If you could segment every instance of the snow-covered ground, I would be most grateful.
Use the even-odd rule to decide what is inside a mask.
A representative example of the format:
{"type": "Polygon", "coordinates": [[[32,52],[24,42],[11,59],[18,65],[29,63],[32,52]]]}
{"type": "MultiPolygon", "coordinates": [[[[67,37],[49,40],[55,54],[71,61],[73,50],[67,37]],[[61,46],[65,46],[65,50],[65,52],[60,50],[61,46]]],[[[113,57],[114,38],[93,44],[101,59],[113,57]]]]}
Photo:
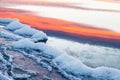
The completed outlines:
{"type": "MultiPolygon", "coordinates": [[[[45,68],[50,72],[52,72],[54,68],[62,75],[67,79],[65,80],[120,80],[120,70],[118,69],[107,67],[99,67],[95,68],[89,67],[82,63],[83,62],[74,57],[69,55],[64,52],[59,51],[56,49],[49,46],[43,42],[37,42],[37,43],[32,40],[32,36],[37,34],[33,33],[30,34],[32,35],[26,35],[26,33],[24,33],[24,29],[20,34],[16,33],[15,32],[15,31],[20,30],[27,26],[24,26],[20,28],[16,29],[14,28],[14,24],[18,27],[22,25],[24,25],[17,20],[17,23],[16,20],[12,20],[14,21],[10,21],[8,25],[7,23],[7,26],[3,27],[0,32],[2,31],[3,31],[3,33],[6,33],[6,35],[3,35],[0,33],[0,38],[3,38],[7,40],[7,41],[11,41],[11,43],[5,43],[0,45],[0,52],[2,53],[0,57],[0,60],[2,60],[4,64],[9,64],[10,66],[13,65],[13,67],[18,67],[10,63],[12,63],[12,58],[11,56],[6,54],[7,51],[14,51],[20,53],[25,56],[26,56],[31,59],[35,61],[37,64],[41,65],[45,68]],[[16,38],[10,39],[12,38],[7,36],[9,35],[10,32],[12,34],[14,34],[14,36],[21,36],[21,38],[16,40],[16,38]],[[8,59],[4,57],[6,55],[8,56],[8,59]],[[9,27],[9,25],[11,26],[11,29],[7,28],[9,27]],[[13,25],[10,25],[13,22],[15,22],[13,25]],[[8,32],[9,32],[8,35],[6,32],[8,32]],[[5,62],[8,60],[8,63],[5,62]],[[4,56],[2,56],[3,54],[4,56]],[[7,44],[9,45],[6,45],[7,44]]],[[[101,54],[106,54],[107,56],[106,52],[105,51],[107,50],[114,51],[114,50],[110,48],[100,47],[99,48],[95,46],[91,46],[86,44],[84,47],[82,43],[81,45],[81,49],[82,49],[86,47],[91,50],[90,51],[91,52],[95,52],[97,53],[98,48],[99,50],[99,51],[103,50],[106,53],[103,53],[101,52],[101,54]],[[95,49],[92,49],[93,48],[95,49]]],[[[26,71],[25,70],[26,74],[18,76],[19,77],[21,76],[25,78],[26,77],[30,77],[28,76],[30,75],[37,74],[32,71],[26,71]],[[29,75],[28,74],[29,72],[29,75]]],[[[14,77],[12,76],[10,75],[14,73],[11,73],[12,69],[9,67],[10,68],[6,74],[2,74],[2,75],[7,76],[14,77]],[[10,70],[10,73],[9,72],[10,70]]],[[[29,27],[29,29],[26,29],[26,32],[30,30],[34,32],[36,30],[29,27]]],[[[41,34],[40,34],[43,38],[45,37],[46,39],[46,36],[44,36],[41,34]]],[[[115,49],[115,53],[116,52],[120,50],[115,49]]],[[[84,51],[87,53],[90,52],[88,51],[84,51]]],[[[33,38],[40,39],[36,37],[35,37],[33,38]]],[[[108,52],[111,54],[113,53],[108,52]]],[[[5,20],[7,19],[2,19],[5,20]]],[[[15,74],[14,76],[15,79],[15,74]]],[[[48,77],[47,79],[49,80],[48,77]]],[[[86,50],[85,48],[84,50],[86,50]]],[[[82,54],[81,56],[83,56],[82,54]]],[[[95,55],[94,57],[96,57],[95,55]]],[[[20,70],[22,70],[21,68],[20,70]]],[[[6,70],[5,71],[6,73],[6,70]]]]}

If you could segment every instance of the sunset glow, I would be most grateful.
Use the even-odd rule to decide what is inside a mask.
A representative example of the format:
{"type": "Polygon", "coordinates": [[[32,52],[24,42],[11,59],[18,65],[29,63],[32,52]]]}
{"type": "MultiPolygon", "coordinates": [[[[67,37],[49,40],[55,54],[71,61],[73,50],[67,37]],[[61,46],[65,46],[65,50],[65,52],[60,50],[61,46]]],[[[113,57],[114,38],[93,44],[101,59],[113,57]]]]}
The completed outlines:
{"type": "Polygon", "coordinates": [[[51,30],[65,32],[71,34],[82,36],[86,36],[95,38],[99,38],[110,41],[110,40],[120,42],[120,33],[114,32],[107,30],[96,28],[97,29],[92,28],[92,26],[84,25],[83,24],[79,25],[75,23],[66,21],[60,20],[49,18],[35,16],[34,13],[25,11],[18,10],[5,8],[1,8],[0,11],[0,17],[5,18],[5,17],[8,18],[8,17],[11,18],[17,18],[24,23],[31,25],[31,27],[37,28],[38,29],[47,30],[51,30]]]}

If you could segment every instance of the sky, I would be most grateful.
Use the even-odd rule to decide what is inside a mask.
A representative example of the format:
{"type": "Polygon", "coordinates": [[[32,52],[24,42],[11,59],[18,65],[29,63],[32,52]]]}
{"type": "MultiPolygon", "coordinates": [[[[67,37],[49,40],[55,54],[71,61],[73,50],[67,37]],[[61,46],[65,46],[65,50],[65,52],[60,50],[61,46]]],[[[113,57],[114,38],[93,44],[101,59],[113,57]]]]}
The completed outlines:
{"type": "Polygon", "coordinates": [[[22,0],[1,0],[1,4],[2,8],[0,8],[0,17],[4,17],[17,18],[24,23],[31,25],[31,27],[37,28],[38,29],[64,32],[73,36],[81,36],[86,38],[87,37],[91,37],[92,40],[99,40],[112,43],[120,43],[120,22],[119,24],[120,18],[120,8],[119,2],[117,2],[109,0],[67,0],[61,1],[63,0],[29,0],[31,1],[25,0],[26,1],[22,0]],[[28,5],[24,5],[27,4],[28,2],[28,5]],[[8,3],[10,4],[5,4],[8,3]],[[13,4],[14,2],[14,6],[13,4]]]}

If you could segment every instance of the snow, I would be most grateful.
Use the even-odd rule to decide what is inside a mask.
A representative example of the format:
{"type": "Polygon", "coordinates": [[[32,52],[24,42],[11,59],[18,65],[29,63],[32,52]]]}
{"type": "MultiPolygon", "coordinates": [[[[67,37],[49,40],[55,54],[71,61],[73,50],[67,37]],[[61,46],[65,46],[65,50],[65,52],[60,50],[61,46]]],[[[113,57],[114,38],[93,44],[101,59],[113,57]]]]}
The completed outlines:
{"type": "Polygon", "coordinates": [[[27,25],[20,23],[19,20],[15,20],[11,22],[4,28],[12,31],[13,31],[21,28],[25,26],[27,26],[27,25]]]}
{"type": "Polygon", "coordinates": [[[36,33],[40,31],[37,30],[32,28],[29,27],[31,26],[26,26],[22,28],[15,31],[14,32],[14,33],[25,36],[31,36],[36,33]]]}
{"type": "Polygon", "coordinates": [[[38,42],[42,40],[47,40],[48,38],[46,34],[42,31],[40,31],[36,33],[30,38],[35,42],[38,42]]]}

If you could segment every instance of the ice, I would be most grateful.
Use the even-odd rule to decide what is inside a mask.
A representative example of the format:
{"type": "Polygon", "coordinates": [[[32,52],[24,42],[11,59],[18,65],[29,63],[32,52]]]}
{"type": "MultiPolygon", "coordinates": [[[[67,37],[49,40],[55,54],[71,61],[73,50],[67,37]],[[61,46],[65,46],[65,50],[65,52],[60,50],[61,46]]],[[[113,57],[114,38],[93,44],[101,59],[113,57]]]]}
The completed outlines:
{"type": "Polygon", "coordinates": [[[39,42],[44,41],[46,42],[48,39],[47,35],[42,31],[40,31],[36,33],[30,38],[35,42],[39,42]]]}
{"type": "Polygon", "coordinates": [[[111,67],[114,68],[120,69],[120,64],[118,64],[120,60],[120,49],[110,47],[106,47],[97,45],[93,45],[82,43],[80,43],[76,42],[63,39],[56,38],[52,37],[48,37],[47,45],[49,45],[58,49],[59,50],[60,50],[68,54],[69,55],[73,56],[80,60],[85,64],[92,67],[105,66],[111,67]],[[63,44],[65,45],[60,45],[63,44]]]}
{"type": "Polygon", "coordinates": [[[5,29],[13,31],[21,28],[25,26],[27,26],[27,25],[20,23],[19,20],[15,20],[11,22],[5,27],[5,29]]]}
{"type": "Polygon", "coordinates": [[[65,53],[63,53],[54,48],[53,48],[49,46],[44,43],[34,43],[31,39],[25,38],[26,39],[22,39],[18,41],[14,42],[13,43],[11,46],[18,49],[22,49],[35,50],[39,52],[43,52],[42,53],[41,55],[47,58],[52,59],[53,59],[52,62],[50,62],[52,66],[56,67],[57,69],[58,67],[58,72],[59,72],[65,76],[69,77],[67,78],[73,78],[70,80],[78,79],[76,78],[81,79],[81,77],[91,77],[96,79],[97,80],[120,80],[120,70],[112,68],[106,67],[101,67],[93,68],[89,67],[84,64],[79,60],[76,58],[69,55],[65,53]],[[73,77],[74,76],[76,77],[73,77]]]}
{"type": "Polygon", "coordinates": [[[4,26],[0,25],[0,28],[4,28],[4,26]]]}
{"type": "Polygon", "coordinates": [[[0,37],[1,37],[11,40],[18,40],[22,39],[22,37],[12,33],[2,30],[0,30],[0,37]]]}
{"type": "Polygon", "coordinates": [[[9,18],[0,18],[0,22],[3,23],[8,23],[13,21],[13,19],[9,18]]]}
{"type": "Polygon", "coordinates": [[[42,51],[43,52],[43,56],[48,57],[46,58],[51,58],[51,59],[56,57],[60,55],[61,53],[61,52],[54,48],[45,44],[46,43],[38,43],[36,44],[35,45],[36,49],[42,51]]]}
{"type": "Polygon", "coordinates": [[[115,69],[106,67],[97,67],[99,68],[95,68],[93,71],[93,72],[92,76],[99,79],[106,80],[120,80],[120,70],[115,69]]]}
{"type": "Polygon", "coordinates": [[[13,43],[12,46],[16,48],[25,49],[34,49],[34,43],[28,39],[26,38],[27,39],[22,39],[13,43]]]}
{"type": "MultiPolygon", "coordinates": [[[[87,80],[84,78],[90,77],[91,79],[91,80],[95,79],[96,80],[120,80],[120,70],[113,68],[105,67],[101,67],[93,68],[89,67],[76,58],[65,53],[61,52],[58,50],[52,47],[47,45],[47,44],[41,42],[40,40],[46,40],[48,39],[46,34],[44,32],[34,29],[27,25],[21,23],[17,20],[11,21],[13,20],[5,20],[5,22],[10,22],[5,28],[6,30],[1,29],[0,34],[0,36],[6,38],[10,39],[14,39],[18,41],[13,41],[11,45],[11,49],[17,49],[26,53],[25,50],[29,51],[33,51],[40,54],[41,57],[42,54],[42,57],[49,59],[50,59],[48,63],[41,62],[42,60],[43,59],[38,56],[36,56],[34,52],[34,54],[29,52],[29,54],[27,53],[26,55],[34,60],[36,60],[36,62],[41,64],[45,67],[50,71],[52,71],[53,67],[58,69],[55,69],[68,79],[73,80],[83,80],[81,79],[87,80]],[[32,36],[27,38],[26,37],[26,36],[32,36]],[[22,37],[18,35],[22,35],[24,37],[22,37]],[[6,31],[9,30],[11,31],[6,31]],[[12,32],[13,31],[15,32],[12,32]]],[[[11,80],[5,76],[1,73],[0,74],[0,80],[11,80]]],[[[19,74],[14,77],[22,78],[21,77],[25,78],[30,76],[23,74],[24,75],[19,75],[19,74]]],[[[0,53],[0,59],[2,60],[6,60],[4,59],[3,58],[2,53],[0,53]]],[[[82,46],[79,48],[84,50],[84,47],[82,46]]],[[[13,61],[12,60],[8,60],[8,64],[9,63],[13,61]]],[[[3,53],[5,53],[4,50],[1,49],[3,53]]],[[[95,49],[102,50],[100,49],[95,47],[95,49]]],[[[89,47],[89,45],[84,46],[87,47],[89,47]]],[[[3,61],[4,63],[7,62],[7,61],[3,61]]],[[[73,48],[76,50],[78,49],[73,48]]],[[[86,48],[89,49],[90,51],[90,48],[86,48]]],[[[83,56],[82,54],[81,56],[83,56]]]]}
{"type": "Polygon", "coordinates": [[[61,52],[56,49],[52,48],[53,47],[48,46],[44,43],[35,43],[30,40],[31,39],[26,38],[24,39],[22,39],[18,41],[12,43],[11,46],[15,48],[22,49],[31,49],[36,50],[44,53],[43,54],[43,55],[50,58],[54,58],[61,54],[61,52]]]}
{"type": "Polygon", "coordinates": [[[71,74],[73,74],[77,76],[85,75],[86,76],[91,74],[92,70],[90,67],[88,67],[85,65],[79,60],[75,58],[64,53],[64,54],[61,55],[53,60],[53,64],[54,64],[59,68],[60,68],[65,71],[71,74]]]}
{"type": "Polygon", "coordinates": [[[97,80],[120,80],[120,70],[112,68],[106,67],[102,67],[92,68],[88,67],[80,61],[73,57],[66,54],[63,54],[58,57],[54,59],[53,58],[52,64],[56,66],[54,67],[57,67],[60,72],[63,73],[64,71],[68,73],[68,74],[75,75],[77,77],[85,76],[88,77],[88,76],[96,79],[97,80]]]}
{"type": "Polygon", "coordinates": [[[49,46],[47,46],[45,50],[43,52],[46,56],[50,58],[54,58],[60,55],[62,53],[56,49],[49,46]]]}
{"type": "Polygon", "coordinates": [[[31,36],[38,32],[38,30],[31,28],[29,27],[31,26],[26,26],[22,28],[15,31],[14,32],[14,33],[25,36],[31,36]]]}
{"type": "Polygon", "coordinates": [[[8,77],[4,75],[0,72],[0,80],[14,80],[12,79],[11,79],[8,77]]]}

